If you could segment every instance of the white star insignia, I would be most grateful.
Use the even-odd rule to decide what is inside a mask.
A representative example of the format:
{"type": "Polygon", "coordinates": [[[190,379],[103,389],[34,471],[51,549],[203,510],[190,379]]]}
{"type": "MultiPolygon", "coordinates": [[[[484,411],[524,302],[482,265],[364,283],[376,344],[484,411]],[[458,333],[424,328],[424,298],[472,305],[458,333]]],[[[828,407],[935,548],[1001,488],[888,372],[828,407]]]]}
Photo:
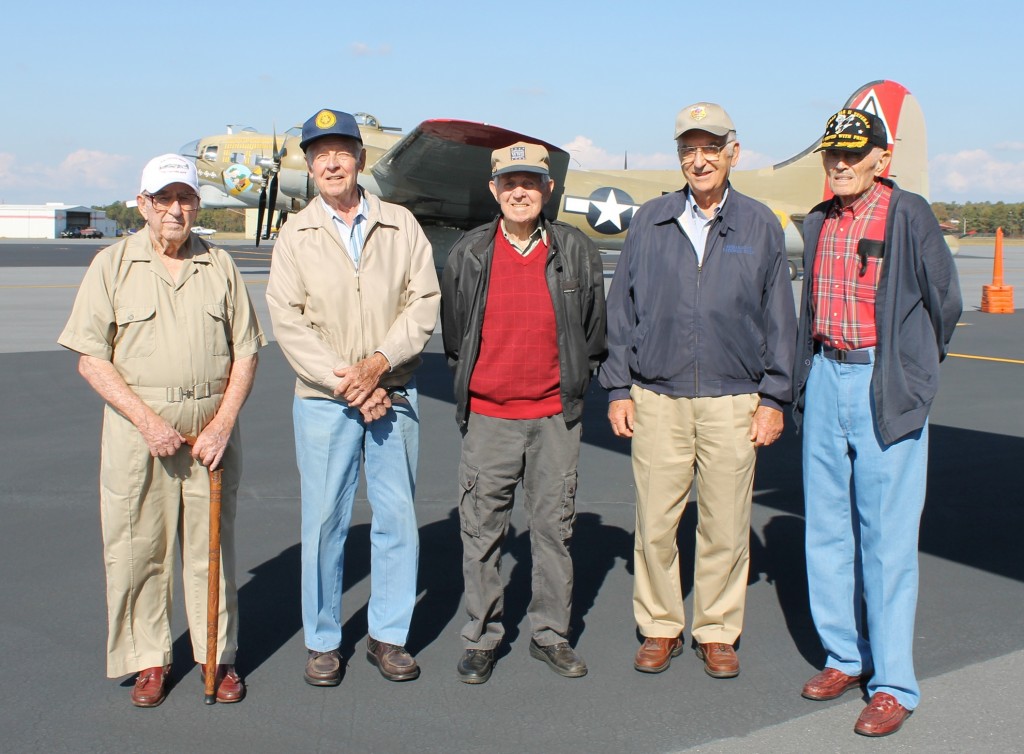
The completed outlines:
{"type": "Polygon", "coordinates": [[[599,226],[606,222],[611,222],[617,229],[622,230],[622,213],[632,210],[632,205],[624,204],[619,204],[616,198],[614,189],[609,188],[607,198],[602,202],[592,200],[592,204],[600,210],[600,216],[594,224],[595,227],[599,226]]]}

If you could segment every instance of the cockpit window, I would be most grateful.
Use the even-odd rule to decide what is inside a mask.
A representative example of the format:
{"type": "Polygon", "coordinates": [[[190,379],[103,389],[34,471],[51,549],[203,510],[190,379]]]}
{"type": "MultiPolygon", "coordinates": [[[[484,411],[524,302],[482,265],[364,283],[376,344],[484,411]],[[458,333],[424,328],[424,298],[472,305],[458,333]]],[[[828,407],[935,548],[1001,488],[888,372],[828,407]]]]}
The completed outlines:
{"type": "Polygon", "coordinates": [[[210,161],[217,161],[218,147],[215,145],[207,145],[202,147],[201,148],[201,156],[203,160],[210,161]]]}

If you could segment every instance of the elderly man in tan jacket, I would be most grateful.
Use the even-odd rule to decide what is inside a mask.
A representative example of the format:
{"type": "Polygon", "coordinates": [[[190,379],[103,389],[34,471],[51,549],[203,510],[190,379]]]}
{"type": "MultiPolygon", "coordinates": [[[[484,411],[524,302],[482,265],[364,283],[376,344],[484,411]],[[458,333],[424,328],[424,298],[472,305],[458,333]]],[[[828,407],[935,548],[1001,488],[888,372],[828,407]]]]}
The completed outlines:
{"type": "Polygon", "coordinates": [[[301,146],[320,195],[284,225],[274,251],[266,298],[280,347],[297,374],[293,413],[297,461],[301,478],[302,614],[307,655],[304,677],[310,685],[333,686],[341,682],[341,607],[343,554],[361,464],[364,457],[371,510],[371,595],[368,608],[367,658],[389,681],[411,680],[419,676],[419,666],[404,648],[415,601],[418,558],[418,532],[413,503],[418,452],[419,416],[414,371],[436,323],[440,298],[430,245],[412,214],[362,191],[356,181],[366,159],[358,126],[350,114],[324,108],[303,125],[301,146]]]}

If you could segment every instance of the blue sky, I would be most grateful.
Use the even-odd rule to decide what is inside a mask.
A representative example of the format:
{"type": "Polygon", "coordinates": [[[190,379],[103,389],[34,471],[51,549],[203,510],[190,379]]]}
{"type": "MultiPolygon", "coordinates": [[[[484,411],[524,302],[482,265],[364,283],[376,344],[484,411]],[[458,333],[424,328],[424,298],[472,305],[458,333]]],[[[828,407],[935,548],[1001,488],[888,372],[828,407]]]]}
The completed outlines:
{"type": "Polygon", "coordinates": [[[470,2],[289,3],[85,3],[16,1],[5,10],[0,129],[0,202],[101,204],[134,198],[142,165],[151,157],[238,123],[281,132],[323,107],[374,113],[384,124],[410,128],[426,118],[444,117],[482,121],[521,131],[570,149],[579,168],[619,167],[627,150],[631,167],[672,167],[674,114],[684,105],[704,99],[722,103],[737,125],[743,153],[739,169],[763,166],[791,157],[819,136],[826,118],[863,83],[886,78],[901,82],[919,99],[927,126],[932,201],[1024,201],[1024,142],[1021,50],[1024,15],[1020,2],[803,2],[694,4],[679,2],[470,2]]]}

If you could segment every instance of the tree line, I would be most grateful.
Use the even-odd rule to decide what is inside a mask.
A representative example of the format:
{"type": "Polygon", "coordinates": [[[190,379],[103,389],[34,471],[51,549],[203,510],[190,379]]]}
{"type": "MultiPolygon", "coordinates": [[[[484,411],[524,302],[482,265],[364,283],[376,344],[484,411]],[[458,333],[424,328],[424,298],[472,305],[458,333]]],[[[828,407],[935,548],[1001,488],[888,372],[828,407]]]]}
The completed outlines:
{"type": "Polygon", "coordinates": [[[1006,203],[1001,202],[968,202],[964,204],[953,202],[932,202],[931,207],[940,223],[952,225],[957,236],[980,234],[983,235],[994,234],[998,227],[1002,227],[1005,236],[1024,237],[1024,203],[1006,203]]]}
{"type": "MultiPolygon", "coordinates": [[[[222,209],[200,209],[195,224],[200,226],[212,228],[222,232],[245,232],[245,217],[244,212],[238,210],[222,209]]],[[[121,230],[139,230],[144,224],[144,220],[136,207],[128,207],[124,202],[118,201],[109,205],[103,206],[94,206],[93,209],[101,210],[105,212],[107,218],[115,221],[121,230]]]]}

